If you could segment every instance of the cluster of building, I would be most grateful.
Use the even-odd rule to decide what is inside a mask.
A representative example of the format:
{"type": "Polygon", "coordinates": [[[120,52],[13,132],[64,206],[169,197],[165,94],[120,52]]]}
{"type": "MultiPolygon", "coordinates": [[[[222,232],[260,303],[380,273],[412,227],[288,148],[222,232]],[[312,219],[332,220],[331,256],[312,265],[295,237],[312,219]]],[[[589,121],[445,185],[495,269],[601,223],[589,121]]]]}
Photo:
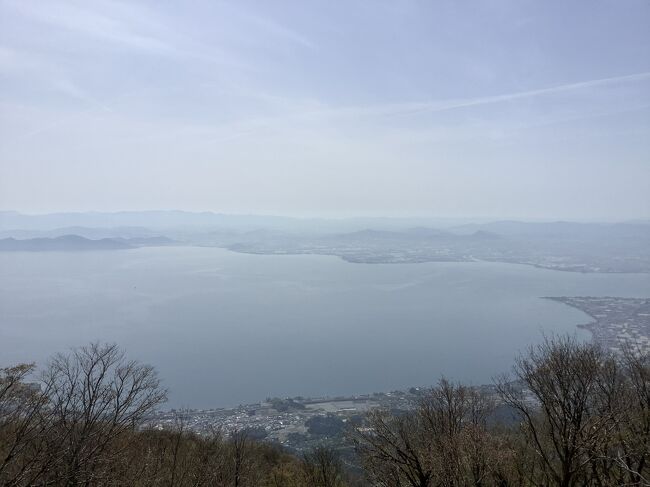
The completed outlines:
{"type": "Polygon", "coordinates": [[[589,315],[595,321],[577,326],[591,331],[595,341],[613,352],[620,352],[623,347],[631,347],[635,350],[642,353],[650,353],[650,299],[638,298],[604,297],[556,297],[550,298],[578,309],[589,315]]]}
{"type": "Polygon", "coordinates": [[[406,410],[412,407],[414,401],[420,393],[420,389],[412,388],[408,391],[397,391],[345,397],[326,398],[301,398],[271,399],[258,403],[238,406],[233,408],[179,410],[161,411],[150,418],[150,425],[157,429],[175,428],[181,425],[185,429],[203,435],[207,435],[219,432],[227,436],[237,431],[245,431],[250,437],[276,442],[292,449],[300,450],[307,449],[312,442],[322,442],[324,437],[330,436],[334,437],[339,436],[350,422],[360,420],[365,413],[374,408],[384,408],[392,410],[406,410]]]}

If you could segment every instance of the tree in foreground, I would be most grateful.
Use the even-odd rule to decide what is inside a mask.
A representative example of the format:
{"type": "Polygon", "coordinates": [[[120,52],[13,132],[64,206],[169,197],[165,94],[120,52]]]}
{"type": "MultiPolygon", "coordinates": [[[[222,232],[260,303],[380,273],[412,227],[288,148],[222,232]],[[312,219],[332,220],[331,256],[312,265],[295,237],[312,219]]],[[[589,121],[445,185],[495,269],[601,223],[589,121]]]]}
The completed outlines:
{"type": "Polygon", "coordinates": [[[532,484],[548,484],[566,487],[577,485],[647,485],[646,473],[650,441],[649,415],[650,409],[650,370],[647,356],[627,350],[620,355],[610,355],[594,343],[582,343],[571,337],[556,337],[530,349],[527,355],[518,359],[514,368],[515,378],[523,388],[513,386],[512,382],[501,380],[498,389],[503,400],[516,411],[521,419],[519,431],[525,443],[518,453],[529,458],[528,479],[532,484]]]}
{"type": "Polygon", "coordinates": [[[628,349],[617,355],[608,354],[595,344],[580,342],[570,337],[554,337],[531,349],[516,361],[513,378],[503,377],[497,383],[497,401],[511,413],[506,421],[499,424],[494,413],[495,403],[477,390],[443,380],[425,394],[413,410],[400,414],[377,410],[369,414],[365,425],[356,428],[352,436],[368,477],[373,485],[422,487],[437,486],[501,486],[518,485],[571,487],[575,486],[650,485],[650,360],[648,355],[628,349]]]}
{"type": "Polygon", "coordinates": [[[378,486],[396,486],[427,487],[434,485],[487,485],[496,480],[504,478],[504,458],[508,453],[499,442],[499,438],[489,433],[487,420],[495,405],[486,396],[471,388],[455,384],[443,379],[438,385],[425,393],[413,411],[397,415],[381,410],[371,412],[365,425],[356,428],[352,435],[368,477],[378,486]]]}
{"type": "Polygon", "coordinates": [[[167,397],[153,368],[127,358],[115,345],[91,344],[54,357],[41,373],[36,373],[32,364],[0,369],[0,486],[80,486],[251,487],[311,487],[315,485],[343,487],[338,461],[317,451],[304,462],[274,446],[253,441],[246,431],[237,431],[226,437],[218,430],[200,436],[187,430],[184,413],[180,411],[175,426],[165,431],[147,428],[147,418],[167,397]],[[326,468],[317,473],[306,465],[326,468]],[[313,483],[311,479],[323,479],[322,483],[313,483]]]}
{"type": "Polygon", "coordinates": [[[51,413],[47,406],[48,400],[47,391],[41,391],[40,387],[27,381],[35,369],[33,364],[23,364],[17,366],[0,369],[0,485],[31,485],[43,476],[51,465],[51,458],[49,454],[49,439],[52,433],[51,413]]]}
{"type": "Polygon", "coordinates": [[[127,454],[130,446],[126,440],[157,407],[167,399],[153,368],[125,358],[124,353],[115,345],[92,344],[78,349],[67,355],[59,354],[53,358],[42,377],[45,389],[49,391],[49,405],[54,425],[52,438],[61,452],[49,473],[73,485],[97,483],[111,476],[111,466],[121,456],[127,454]]]}
{"type": "Polygon", "coordinates": [[[350,433],[368,484],[356,483],[333,450],[319,448],[299,458],[271,445],[254,441],[245,430],[226,436],[217,430],[200,436],[188,431],[182,411],[174,428],[161,430],[147,428],[146,419],[166,397],[153,368],[127,359],[116,346],[93,344],[53,358],[42,373],[36,373],[32,364],[0,369],[0,485],[19,487],[37,485],[67,486],[278,487],[341,487],[353,485],[425,487],[434,486],[650,486],[650,356],[628,349],[614,356],[593,345],[562,337],[545,340],[517,360],[513,377],[497,381],[497,395],[444,380],[421,396],[411,410],[398,412],[374,410],[350,433]]]}
{"type": "Polygon", "coordinates": [[[0,483],[7,485],[53,484],[58,485],[90,485],[101,484],[112,475],[111,469],[119,458],[127,454],[132,433],[140,426],[144,418],[165,400],[166,396],[153,368],[125,358],[124,354],[114,345],[92,344],[54,357],[40,376],[32,378],[33,366],[21,366],[2,370],[0,378],[0,454],[2,463],[0,467],[0,483]]]}
{"type": "Polygon", "coordinates": [[[344,483],[345,474],[342,462],[334,450],[324,447],[318,447],[311,452],[304,455],[302,461],[302,473],[305,484],[315,487],[344,487],[344,483]]]}

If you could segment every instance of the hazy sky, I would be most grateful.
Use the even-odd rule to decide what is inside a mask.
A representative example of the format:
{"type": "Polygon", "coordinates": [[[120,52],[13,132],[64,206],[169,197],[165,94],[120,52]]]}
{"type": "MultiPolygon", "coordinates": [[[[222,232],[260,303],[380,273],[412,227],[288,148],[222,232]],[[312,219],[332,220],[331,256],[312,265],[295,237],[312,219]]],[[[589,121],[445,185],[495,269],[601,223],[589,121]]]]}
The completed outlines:
{"type": "Polygon", "coordinates": [[[0,0],[0,208],[31,212],[76,210],[175,209],[305,215],[467,216],[608,219],[650,217],[650,1],[641,0],[342,1],[149,1],[137,2],[0,0]]]}

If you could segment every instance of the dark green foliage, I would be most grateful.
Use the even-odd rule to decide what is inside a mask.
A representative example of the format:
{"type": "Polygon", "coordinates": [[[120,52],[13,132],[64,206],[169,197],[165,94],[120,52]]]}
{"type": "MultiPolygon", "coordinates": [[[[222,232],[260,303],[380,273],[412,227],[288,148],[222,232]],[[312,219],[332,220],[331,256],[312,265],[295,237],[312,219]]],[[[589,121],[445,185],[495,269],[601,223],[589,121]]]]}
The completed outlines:
{"type": "Polygon", "coordinates": [[[315,416],[306,421],[306,425],[308,428],[308,432],[313,435],[324,436],[335,436],[341,434],[345,428],[345,423],[335,415],[331,414],[327,414],[326,416],[315,416]]]}

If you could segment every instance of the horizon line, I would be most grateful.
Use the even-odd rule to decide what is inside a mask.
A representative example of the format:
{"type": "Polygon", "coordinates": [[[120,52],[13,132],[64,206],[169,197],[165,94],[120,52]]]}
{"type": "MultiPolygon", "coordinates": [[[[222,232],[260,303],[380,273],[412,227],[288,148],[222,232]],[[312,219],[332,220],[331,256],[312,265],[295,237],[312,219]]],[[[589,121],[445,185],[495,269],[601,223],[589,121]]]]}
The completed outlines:
{"type": "Polygon", "coordinates": [[[15,214],[27,217],[42,217],[58,215],[107,215],[149,213],[179,213],[191,215],[206,215],[232,217],[246,217],[279,218],[295,220],[326,220],[339,221],[364,219],[375,220],[480,220],[488,222],[507,222],[554,223],[613,223],[650,222],[650,216],[628,216],[615,219],[608,217],[581,217],[559,216],[528,216],[464,215],[460,216],[440,215],[400,215],[356,214],[344,216],[328,214],[294,215],[277,213],[233,212],[222,212],[214,210],[155,209],[134,210],[70,210],[46,212],[32,212],[16,210],[0,209],[0,214],[15,214]]]}

